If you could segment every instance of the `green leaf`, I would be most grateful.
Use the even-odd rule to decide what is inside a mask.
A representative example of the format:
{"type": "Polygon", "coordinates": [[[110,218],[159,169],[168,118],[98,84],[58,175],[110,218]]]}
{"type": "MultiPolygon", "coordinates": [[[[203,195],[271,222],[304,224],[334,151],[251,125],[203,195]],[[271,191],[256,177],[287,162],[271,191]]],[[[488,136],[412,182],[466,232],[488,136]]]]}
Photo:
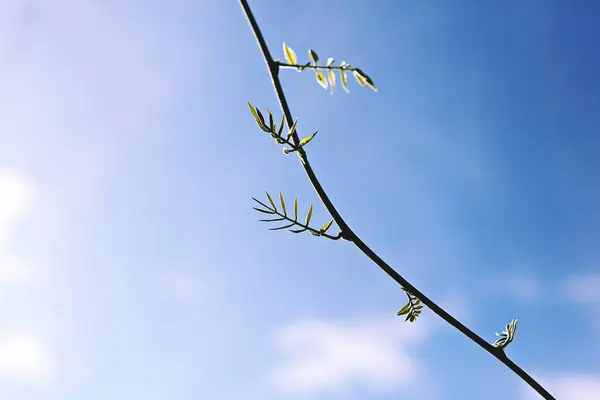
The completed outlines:
{"type": "Polygon", "coordinates": [[[265,192],[267,197],[271,205],[273,210],[277,211],[277,209],[274,202],[271,197],[269,193],[266,190],[265,192]]]}
{"type": "Polygon", "coordinates": [[[308,53],[310,58],[314,65],[316,65],[319,59],[318,55],[317,54],[314,50],[310,49],[309,49],[308,53]]]}
{"type": "Polygon", "coordinates": [[[336,82],[336,76],[333,70],[329,69],[331,70],[328,70],[328,75],[330,87],[330,92],[333,93],[334,91],[335,86],[336,82]]]}
{"type": "Polygon", "coordinates": [[[281,136],[281,134],[283,130],[285,123],[285,117],[286,116],[282,115],[282,119],[280,124],[278,132],[278,136],[281,136]]]}
{"type": "Polygon", "coordinates": [[[349,89],[347,85],[347,78],[346,71],[342,70],[340,70],[340,76],[343,89],[347,92],[345,93],[350,93],[349,89]]]}
{"type": "Polygon", "coordinates": [[[282,217],[278,217],[280,218],[266,219],[261,219],[258,221],[263,222],[276,222],[281,221],[286,219],[282,217]]]}
{"type": "Polygon", "coordinates": [[[363,86],[367,86],[371,88],[372,90],[377,91],[377,89],[371,78],[359,68],[356,68],[353,72],[354,75],[356,80],[363,86]]]}
{"type": "Polygon", "coordinates": [[[330,227],[332,224],[334,220],[332,219],[327,223],[323,225],[320,229],[321,234],[322,233],[325,233],[330,227]]]}
{"type": "Polygon", "coordinates": [[[499,348],[503,350],[513,341],[516,331],[518,320],[514,319],[510,323],[506,325],[506,329],[501,334],[495,333],[499,337],[494,344],[494,346],[499,348]]]}
{"type": "Polygon", "coordinates": [[[367,84],[367,82],[365,78],[360,74],[359,74],[357,70],[355,70],[352,72],[355,79],[361,86],[365,87],[367,84]]]}
{"type": "Polygon", "coordinates": [[[262,130],[266,132],[270,132],[270,130],[266,124],[265,120],[263,116],[263,115],[258,108],[256,108],[256,112],[260,121],[259,126],[262,130]]]}
{"type": "Polygon", "coordinates": [[[307,137],[306,137],[300,141],[299,146],[301,147],[305,145],[313,139],[314,137],[318,132],[317,130],[316,132],[311,135],[307,137]]]}
{"type": "Polygon", "coordinates": [[[268,210],[264,210],[254,207],[252,208],[255,209],[257,211],[268,214],[276,214],[272,211],[268,210]]]}
{"type": "Polygon", "coordinates": [[[305,223],[304,225],[308,226],[311,218],[312,216],[313,206],[312,202],[311,204],[308,211],[306,216],[305,223]]]}
{"type": "Polygon", "coordinates": [[[298,120],[296,119],[293,124],[289,131],[288,130],[287,137],[288,139],[295,133],[298,120]]]}
{"type": "Polygon", "coordinates": [[[325,76],[321,71],[317,70],[315,74],[317,83],[325,89],[329,88],[328,87],[328,86],[325,76]]]}
{"type": "Polygon", "coordinates": [[[327,60],[326,66],[327,64],[327,66],[331,66],[334,62],[335,61],[334,58],[330,57],[327,60]]]}
{"type": "Polygon", "coordinates": [[[257,199],[253,197],[252,198],[253,200],[258,203],[265,208],[268,209],[269,207],[265,204],[257,199]]]}
{"type": "Polygon", "coordinates": [[[266,127],[264,119],[262,115],[258,109],[253,106],[250,102],[247,102],[248,105],[251,113],[260,129],[266,132],[269,132],[268,128],[266,127]]]}
{"type": "Polygon", "coordinates": [[[284,215],[287,216],[286,205],[284,199],[284,198],[281,192],[279,192],[279,194],[280,200],[284,215]]]}
{"type": "Polygon", "coordinates": [[[269,228],[269,230],[274,230],[272,231],[286,229],[291,227],[295,225],[295,223],[290,223],[292,224],[282,226],[280,227],[273,228],[269,228]]]}
{"type": "Polygon", "coordinates": [[[248,100],[247,102],[248,106],[252,115],[257,122],[259,121],[257,112],[256,114],[256,109],[248,100]]]}
{"type": "Polygon", "coordinates": [[[284,42],[283,45],[284,56],[288,64],[296,65],[297,63],[297,57],[294,51],[284,42]]]}
{"type": "Polygon", "coordinates": [[[274,129],[275,125],[274,126],[274,121],[272,113],[267,109],[268,114],[269,118],[269,127],[271,132],[272,132],[276,129],[274,129]]]}
{"type": "Polygon", "coordinates": [[[411,305],[410,302],[409,302],[398,311],[397,315],[400,316],[405,314],[408,313],[411,305]]]}
{"type": "Polygon", "coordinates": [[[262,125],[266,126],[265,120],[262,114],[259,109],[256,109],[256,111],[262,125]]]}
{"type": "Polygon", "coordinates": [[[298,217],[298,200],[296,195],[294,198],[294,221],[297,221],[298,217]]]}

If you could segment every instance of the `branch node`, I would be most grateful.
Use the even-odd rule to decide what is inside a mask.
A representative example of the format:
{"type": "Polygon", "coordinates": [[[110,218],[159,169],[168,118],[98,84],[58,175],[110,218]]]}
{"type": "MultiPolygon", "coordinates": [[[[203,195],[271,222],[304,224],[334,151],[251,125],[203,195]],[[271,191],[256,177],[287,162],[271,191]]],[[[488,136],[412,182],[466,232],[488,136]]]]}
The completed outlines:
{"type": "Polygon", "coordinates": [[[342,238],[346,240],[351,242],[353,241],[352,238],[351,234],[346,230],[340,230],[341,238],[342,238]]]}

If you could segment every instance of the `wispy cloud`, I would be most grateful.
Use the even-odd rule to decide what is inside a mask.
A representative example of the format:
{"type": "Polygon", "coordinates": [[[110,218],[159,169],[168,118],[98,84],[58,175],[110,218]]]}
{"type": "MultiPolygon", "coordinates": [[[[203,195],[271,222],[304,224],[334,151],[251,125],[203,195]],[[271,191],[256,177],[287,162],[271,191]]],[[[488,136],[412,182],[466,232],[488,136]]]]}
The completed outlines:
{"type": "MultiPolygon", "coordinates": [[[[600,398],[600,375],[569,373],[564,374],[554,374],[543,376],[540,381],[557,399],[566,400],[596,400],[600,398]]],[[[521,398],[524,400],[536,400],[542,398],[527,386],[523,386],[521,398]]]]}
{"type": "Polygon", "coordinates": [[[563,288],[563,293],[572,301],[582,303],[600,303],[600,273],[589,272],[584,274],[572,275],[566,279],[563,288]]]}
{"type": "Polygon", "coordinates": [[[164,278],[164,284],[167,290],[172,296],[181,301],[192,304],[196,304],[204,299],[207,293],[207,288],[196,275],[192,273],[178,271],[180,272],[169,272],[164,278]]]}
{"type": "Polygon", "coordinates": [[[27,332],[12,332],[0,336],[0,379],[7,379],[13,381],[24,381],[32,383],[44,383],[56,377],[57,373],[57,366],[48,346],[40,336],[27,332]]]}
{"type": "Polygon", "coordinates": [[[33,275],[33,270],[31,265],[25,258],[12,254],[0,251],[0,284],[12,284],[23,283],[30,280],[33,275]]]}
{"type": "Polygon", "coordinates": [[[7,244],[10,235],[18,222],[27,215],[34,203],[36,193],[34,186],[28,177],[16,170],[5,168],[0,168],[0,246],[7,244]]]}
{"type": "Polygon", "coordinates": [[[303,394],[325,391],[338,392],[349,387],[359,387],[378,391],[390,389],[398,385],[404,385],[417,379],[421,371],[418,359],[413,355],[411,349],[425,338],[428,330],[426,323],[397,326],[403,323],[399,320],[369,319],[359,319],[342,322],[314,319],[304,319],[282,327],[276,332],[276,344],[283,358],[272,374],[273,383],[279,389],[286,393],[303,394]]]}
{"type": "MultiPolygon", "coordinates": [[[[26,2],[0,1],[0,62],[5,84],[0,94],[0,265],[0,379],[30,384],[50,381],[57,376],[70,376],[73,371],[70,361],[71,357],[81,358],[84,369],[93,369],[108,349],[95,350],[103,343],[104,335],[94,335],[89,327],[102,323],[100,313],[88,311],[101,309],[111,298],[107,291],[101,292],[106,298],[94,299],[103,283],[96,279],[90,291],[86,285],[99,276],[84,263],[95,256],[81,257],[81,246],[72,246],[78,239],[77,232],[96,233],[95,227],[85,226],[100,209],[94,205],[107,182],[117,182],[121,175],[114,174],[119,159],[129,164],[161,130],[160,104],[170,95],[184,63],[172,61],[181,44],[151,22],[139,17],[140,11],[124,6],[86,1],[26,2]],[[70,352],[52,351],[50,344],[54,343],[70,352]]],[[[0,385],[0,398],[25,398],[21,395],[6,394],[4,385],[0,385]]]]}
{"type": "Polygon", "coordinates": [[[590,326],[598,332],[600,332],[600,313],[597,306],[600,304],[600,273],[596,272],[589,272],[585,273],[574,274],[565,278],[562,287],[562,294],[568,301],[579,304],[584,313],[590,326]]]}
{"type": "Polygon", "coordinates": [[[26,259],[19,255],[15,254],[12,248],[13,236],[18,225],[27,215],[31,210],[35,202],[37,194],[35,187],[29,178],[17,170],[6,168],[0,168],[0,284],[14,283],[26,281],[30,278],[32,273],[31,267],[26,259]]]}
{"type": "MultiPolygon", "coordinates": [[[[0,167],[0,292],[4,287],[18,285],[19,292],[28,286],[37,274],[29,257],[16,251],[15,246],[17,230],[21,224],[25,222],[34,209],[39,195],[37,186],[27,174],[12,168],[0,167]]],[[[14,383],[40,384],[49,382],[56,377],[58,371],[56,363],[48,348],[43,336],[36,331],[26,329],[15,331],[11,329],[7,330],[0,327],[0,379],[14,383]]],[[[17,302],[11,302],[12,311],[22,306],[17,302]]],[[[5,316],[2,322],[10,324],[14,322],[5,316]]]]}
{"type": "Polygon", "coordinates": [[[508,272],[504,275],[508,278],[503,281],[504,285],[503,286],[504,295],[523,303],[530,304],[534,303],[539,300],[541,292],[541,288],[539,280],[529,273],[516,271],[517,272],[508,272]]]}

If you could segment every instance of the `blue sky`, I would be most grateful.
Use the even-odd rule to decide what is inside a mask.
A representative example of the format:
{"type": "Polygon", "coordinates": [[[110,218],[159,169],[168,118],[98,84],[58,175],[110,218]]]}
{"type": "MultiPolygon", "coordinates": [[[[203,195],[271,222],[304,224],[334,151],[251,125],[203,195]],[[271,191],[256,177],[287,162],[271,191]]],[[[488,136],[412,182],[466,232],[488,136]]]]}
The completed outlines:
{"type": "MultiPolygon", "coordinates": [[[[398,286],[349,243],[267,230],[252,210],[251,196],[262,197],[264,190],[299,196],[301,209],[315,202],[314,221],[328,221],[295,156],[287,157],[253,123],[245,102],[278,110],[262,58],[236,1],[205,2],[33,1],[4,0],[0,6],[0,397],[4,399],[449,399],[536,399],[510,371],[425,309],[418,323],[408,324],[394,315],[405,299],[398,286]]],[[[503,2],[374,2],[367,8],[359,2],[254,2],[250,3],[275,57],[282,57],[281,44],[285,40],[304,61],[308,48],[362,68],[378,84],[377,94],[350,81],[350,96],[340,91],[331,96],[308,73],[282,72],[283,84],[301,133],[320,132],[307,148],[312,165],[336,206],[359,236],[410,281],[491,342],[513,317],[521,321],[508,354],[561,399],[597,399],[600,395],[600,270],[600,156],[600,82],[596,76],[600,66],[596,43],[600,7],[593,2],[503,2]]]]}

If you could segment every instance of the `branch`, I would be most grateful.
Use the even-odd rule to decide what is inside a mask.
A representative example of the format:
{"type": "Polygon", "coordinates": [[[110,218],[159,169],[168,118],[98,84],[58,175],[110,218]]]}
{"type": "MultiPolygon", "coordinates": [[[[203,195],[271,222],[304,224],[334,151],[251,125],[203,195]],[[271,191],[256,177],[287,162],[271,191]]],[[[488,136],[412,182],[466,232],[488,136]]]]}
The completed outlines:
{"type": "MultiPolygon", "coordinates": [[[[446,322],[451,325],[501,362],[515,373],[541,395],[545,400],[556,400],[550,393],[521,368],[509,359],[502,349],[487,342],[460,322],[417,289],[383,260],[356,235],[344,220],[327,195],[316,176],[305,152],[301,159],[302,165],[309,180],[325,207],[340,229],[342,238],[354,243],[359,249],[389,276],[407,291],[418,299],[446,322]]],[[[280,64],[273,59],[264,38],[249,6],[247,0],[239,0],[241,6],[257,41],[265,62],[282,111],[291,130],[293,118],[279,78],[279,68],[280,64]]],[[[299,145],[299,138],[296,129],[292,136],[294,145],[299,145]]]]}

